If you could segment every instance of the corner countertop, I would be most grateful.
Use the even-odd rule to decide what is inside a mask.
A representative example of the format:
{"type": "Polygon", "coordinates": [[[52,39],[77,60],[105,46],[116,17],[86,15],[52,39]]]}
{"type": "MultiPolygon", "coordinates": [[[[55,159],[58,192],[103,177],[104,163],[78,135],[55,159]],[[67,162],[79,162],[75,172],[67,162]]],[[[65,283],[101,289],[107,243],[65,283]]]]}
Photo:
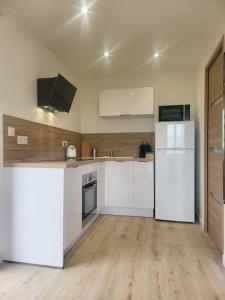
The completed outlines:
{"type": "Polygon", "coordinates": [[[65,168],[63,169],[70,168],[75,168],[81,166],[100,162],[109,161],[116,161],[120,162],[133,161],[138,161],[143,162],[154,161],[154,154],[151,154],[148,158],[144,158],[124,157],[109,157],[105,156],[103,157],[99,157],[94,159],[90,157],[85,157],[81,158],[84,160],[68,161],[59,161],[55,160],[49,161],[41,160],[43,161],[24,161],[12,162],[8,162],[4,164],[4,167],[11,167],[32,168],[65,168]]]}

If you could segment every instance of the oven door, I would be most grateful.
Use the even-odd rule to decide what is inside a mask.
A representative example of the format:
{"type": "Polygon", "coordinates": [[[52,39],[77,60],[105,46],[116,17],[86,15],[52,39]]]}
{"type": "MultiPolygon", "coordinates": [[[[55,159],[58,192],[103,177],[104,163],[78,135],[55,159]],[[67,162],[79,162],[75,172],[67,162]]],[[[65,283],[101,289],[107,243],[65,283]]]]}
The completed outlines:
{"type": "Polygon", "coordinates": [[[93,212],[97,207],[97,183],[98,182],[94,181],[82,187],[82,220],[83,220],[93,212]]]}

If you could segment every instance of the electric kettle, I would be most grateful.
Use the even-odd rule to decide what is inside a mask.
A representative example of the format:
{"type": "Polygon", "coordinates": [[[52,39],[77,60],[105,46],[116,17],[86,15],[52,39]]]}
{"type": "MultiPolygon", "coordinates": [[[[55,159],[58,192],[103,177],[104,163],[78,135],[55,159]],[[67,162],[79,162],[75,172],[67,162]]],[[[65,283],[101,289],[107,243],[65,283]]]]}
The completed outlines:
{"type": "Polygon", "coordinates": [[[69,160],[76,160],[76,150],[75,146],[71,145],[67,147],[66,152],[66,159],[69,160]]]}

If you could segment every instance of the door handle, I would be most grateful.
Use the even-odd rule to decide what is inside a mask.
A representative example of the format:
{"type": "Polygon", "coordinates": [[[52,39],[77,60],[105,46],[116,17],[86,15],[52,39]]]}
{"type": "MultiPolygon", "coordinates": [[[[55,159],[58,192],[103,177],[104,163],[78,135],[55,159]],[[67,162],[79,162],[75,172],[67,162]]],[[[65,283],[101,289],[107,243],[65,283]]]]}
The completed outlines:
{"type": "Polygon", "coordinates": [[[224,151],[225,150],[221,147],[210,147],[209,150],[209,152],[214,153],[223,153],[224,151]]]}

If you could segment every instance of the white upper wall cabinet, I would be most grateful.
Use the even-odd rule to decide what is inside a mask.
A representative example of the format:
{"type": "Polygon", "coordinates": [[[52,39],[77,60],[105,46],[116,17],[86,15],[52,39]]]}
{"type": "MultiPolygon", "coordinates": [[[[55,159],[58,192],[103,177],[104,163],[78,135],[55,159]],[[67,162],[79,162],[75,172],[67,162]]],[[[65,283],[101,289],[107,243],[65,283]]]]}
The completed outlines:
{"type": "Polygon", "coordinates": [[[99,100],[99,116],[104,117],[120,116],[124,116],[153,115],[154,113],[153,89],[153,87],[143,87],[145,88],[124,89],[108,90],[100,91],[99,100]]]}

